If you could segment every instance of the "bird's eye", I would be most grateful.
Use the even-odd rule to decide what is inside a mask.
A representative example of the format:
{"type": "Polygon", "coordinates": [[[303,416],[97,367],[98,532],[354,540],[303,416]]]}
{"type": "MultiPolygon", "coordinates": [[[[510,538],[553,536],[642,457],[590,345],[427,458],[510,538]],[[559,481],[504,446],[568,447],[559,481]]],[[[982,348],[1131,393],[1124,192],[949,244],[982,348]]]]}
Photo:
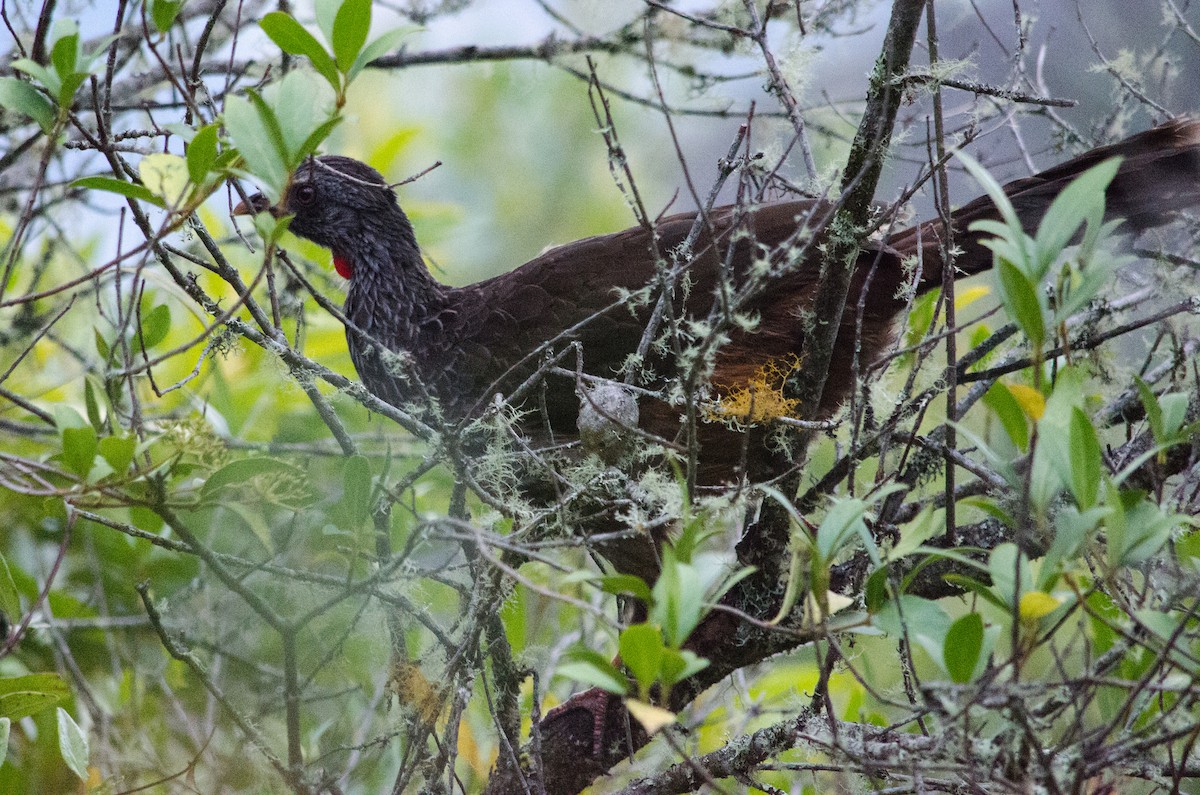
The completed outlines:
{"type": "Polygon", "coordinates": [[[315,199],[315,190],[313,186],[309,184],[303,184],[296,187],[292,193],[293,197],[298,204],[302,206],[307,206],[312,204],[315,199]]]}

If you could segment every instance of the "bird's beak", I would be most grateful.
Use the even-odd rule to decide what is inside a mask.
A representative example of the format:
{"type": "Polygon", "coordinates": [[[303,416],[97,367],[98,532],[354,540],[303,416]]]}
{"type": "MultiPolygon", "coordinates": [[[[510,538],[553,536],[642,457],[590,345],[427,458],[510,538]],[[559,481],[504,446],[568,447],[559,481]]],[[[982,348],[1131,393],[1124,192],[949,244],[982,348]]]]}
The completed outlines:
{"type": "Polygon", "coordinates": [[[271,205],[267,197],[260,193],[255,193],[246,200],[240,202],[233,208],[233,215],[255,215],[264,211],[269,212],[273,215],[276,215],[276,208],[271,205]]]}

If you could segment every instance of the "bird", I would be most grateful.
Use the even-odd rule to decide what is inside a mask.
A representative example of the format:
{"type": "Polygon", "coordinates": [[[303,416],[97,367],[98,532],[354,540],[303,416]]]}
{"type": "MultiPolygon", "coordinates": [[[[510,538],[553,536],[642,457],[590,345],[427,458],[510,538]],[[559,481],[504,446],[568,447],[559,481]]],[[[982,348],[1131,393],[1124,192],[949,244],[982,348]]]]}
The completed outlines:
{"type": "MultiPolygon", "coordinates": [[[[677,213],[656,222],[557,246],[503,275],[458,288],[443,285],[426,268],[412,225],[382,174],[358,160],[333,154],[311,157],[298,168],[277,205],[256,193],[235,207],[234,214],[270,213],[290,217],[290,232],[330,249],[336,271],[348,281],[344,310],[348,348],[354,366],[369,392],[398,408],[433,407],[444,422],[460,423],[482,415],[499,397],[515,397],[519,428],[532,435],[549,433],[557,440],[577,439],[582,379],[636,385],[636,431],[667,442],[680,440],[685,430],[679,396],[679,349],[645,343],[668,254],[692,242],[667,288],[678,316],[702,329],[716,301],[758,274],[768,284],[740,307],[747,322],[730,324],[708,361],[700,389],[711,410],[695,423],[697,484],[711,486],[774,477],[790,464],[785,453],[769,445],[765,423],[723,421],[720,401],[802,362],[808,345],[808,318],[821,272],[816,246],[802,247],[831,217],[832,203],[809,197],[711,209],[697,225],[697,212],[677,213]],[[631,358],[640,351],[638,378],[627,377],[631,358]],[[562,353],[560,369],[545,368],[547,357],[562,353]]],[[[1106,192],[1106,215],[1132,234],[1167,223],[1180,211],[1200,204],[1200,118],[1180,117],[1003,186],[1024,229],[1031,234],[1055,197],[1079,174],[1112,157],[1123,158],[1106,192]]],[[[879,235],[861,245],[827,380],[814,419],[833,416],[854,387],[854,356],[866,367],[885,353],[913,288],[920,294],[943,286],[943,221],[936,219],[879,235]]],[[[1000,218],[986,194],[952,211],[955,279],[992,268],[986,232],[971,228],[974,221],[1000,218]]]]}

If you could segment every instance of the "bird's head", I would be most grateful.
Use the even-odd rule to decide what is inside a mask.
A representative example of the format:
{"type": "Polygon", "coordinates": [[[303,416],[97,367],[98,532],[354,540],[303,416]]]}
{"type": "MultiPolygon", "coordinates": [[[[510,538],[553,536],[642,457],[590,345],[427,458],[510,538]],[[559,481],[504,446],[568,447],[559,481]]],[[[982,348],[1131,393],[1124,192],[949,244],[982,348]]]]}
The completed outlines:
{"type": "Polygon", "coordinates": [[[289,231],[331,250],[339,273],[348,279],[359,266],[381,265],[380,254],[406,254],[416,248],[409,222],[397,205],[395,192],[380,173],[362,162],[343,156],[327,155],[309,159],[297,170],[279,203],[273,206],[261,193],[254,194],[234,209],[234,215],[248,215],[266,211],[277,217],[292,215],[289,231]]]}

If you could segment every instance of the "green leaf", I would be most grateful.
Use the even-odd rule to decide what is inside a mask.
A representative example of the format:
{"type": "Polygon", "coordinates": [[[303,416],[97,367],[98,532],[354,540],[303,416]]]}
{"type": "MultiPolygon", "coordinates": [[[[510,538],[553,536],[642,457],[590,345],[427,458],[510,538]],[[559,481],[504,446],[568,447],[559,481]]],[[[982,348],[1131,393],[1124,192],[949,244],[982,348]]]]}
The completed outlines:
{"type": "Polygon", "coordinates": [[[129,436],[109,436],[99,440],[98,445],[99,454],[112,468],[116,474],[121,475],[127,472],[133,460],[137,445],[137,438],[129,434],[129,436]]]}
{"type": "Polygon", "coordinates": [[[907,319],[904,343],[904,347],[909,348],[914,347],[921,342],[929,331],[934,319],[934,312],[940,292],[939,290],[932,290],[916,298],[907,319]]]}
{"type": "Polygon", "coordinates": [[[997,381],[985,394],[983,398],[985,404],[995,413],[1007,435],[1014,445],[1022,452],[1027,452],[1029,443],[1029,428],[1025,413],[1014,395],[1003,382],[997,381]]]}
{"type": "Polygon", "coordinates": [[[684,680],[707,667],[711,662],[689,650],[677,650],[669,648],[664,648],[660,668],[660,678],[664,685],[671,686],[684,680]]]}
{"type": "Polygon", "coordinates": [[[87,427],[88,423],[76,410],[66,405],[59,404],[55,406],[54,412],[55,424],[60,431],[66,428],[80,428],[87,427]]]}
{"type": "Polygon", "coordinates": [[[220,468],[209,477],[201,488],[201,499],[213,498],[222,488],[241,485],[251,478],[266,474],[281,474],[301,479],[305,478],[305,472],[297,467],[277,459],[266,457],[258,457],[236,460],[220,468]]]}
{"type": "Polygon", "coordinates": [[[1186,419],[1189,402],[1189,395],[1173,392],[1162,395],[1158,400],[1162,413],[1162,428],[1163,438],[1159,441],[1163,444],[1176,443],[1178,434],[1186,419]]]}
{"type": "Polygon", "coordinates": [[[154,0],[151,7],[151,16],[154,23],[159,32],[164,33],[170,29],[183,5],[183,0],[154,0]]]}
{"type": "Polygon", "coordinates": [[[336,16],[341,6],[342,0],[315,0],[314,5],[315,18],[319,28],[327,41],[333,41],[333,33],[336,16]]]}
{"type": "Polygon", "coordinates": [[[650,688],[659,678],[664,647],[661,633],[658,628],[646,623],[631,625],[621,633],[619,641],[619,651],[622,661],[637,681],[641,694],[647,696],[650,688]]]}
{"type": "Polygon", "coordinates": [[[100,434],[104,429],[104,424],[96,394],[96,387],[94,386],[92,377],[85,377],[84,382],[84,392],[85,406],[88,420],[92,427],[100,434]]]}
{"type": "Polygon", "coordinates": [[[312,73],[294,70],[277,83],[271,86],[260,96],[252,90],[248,92],[249,99],[231,97],[226,100],[225,123],[230,136],[254,176],[259,179],[273,202],[279,199],[290,171],[309,155],[331,130],[336,119],[334,98],[328,86],[312,73]]]}
{"type": "Polygon", "coordinates": [[[9,717],[0,718],[0,766],[2,766],[7,756],[11,722],[9,717]]]}
{"type": "Polygon", "coordinates": [[[43,673],[13,677],[0,677],[0,716],[15,720],[41,712],[67,700],[71,696],[67,684],[55,673],[43,673]]]}
{"type": "Polygon", "coordinates": [[[1073,505],[1064,505],[1055,516],[1053,543],[1042,559],[1035,588],[1049,592],[1061,573],[1061,569],[1069,569],[1072,564],[1063,565],[1063,561],[1072,561],[1080,552],[1087,541],[1098,529],[1101,522],[1111,510],[1105,505],[1098,505],[1086,511],[1080,511],[1073,505]]]}
{"type": "Polygon", "coordinates": [[[150,509],[136,505],[129,508],[129,514],[131,523],[138,528],[149,533],[155,533],[159,532],[165,523],[161,516],[150,509]]]}
{"type": "Polygon", "coordinates": [[[187,147],[186,156],[187,168],[190,181],[195,185],[202,185],[212,168],[218,153],[218,125],[210,124],[203,127],[197,132],[187,147]]]}
{"type": "Polygon", "coordinates": [[[259,24],[262,29],[281,50],[290,54],[307,57],[319,74],[336,90],[340,90],[341,84],[337,66],[334,59],[318,40],[297,21],[285,12],[276,11],[265,15],[259,24]]]}
{"type": "Polygon", "coordinates": [[[398,45],[400,41],[419,28],[415,27],[407,27],[391,30],[381,35],[365,47],[347,72],[347,79],[352,80],[366,67],[385,55],[398,45]]]}
{"type": "Polygon", "coordinates": [[[293,157],[293,162],[296,166],[305,158],[315,153],[320,144],[327,138],[332,131],[343,119],[339,116],[335,116],[316,128],[299,146],[293,157]]]}
{"type": "Polygon", "coordinates": [[[161,343],[166,337],[169,332],[171,323],[171,314],[168,306],[164,304],[159,304],[147,312],[141,313],[140,333],[141,337],[141,343],[138,347],[144,346],[147,350],[161,343]]]}
{"type": "Polygon", "coordinates": [[[1106,518],[1110,565],[1115,567],[1136,565],[1157,552],[1167,541],[1175,530],[1186,521],[1185,517],[1164,509],[1146,496],[1145,492],[1134,490],[1120,491],[1116,500],[1110,494],[1105,503],[1111,507],[1115,502],[1118,506],[1106,518]]]}
{"type": "Polygon", "coordinates": [[[871,616],[871,621],[874,626],[896,638],[905,637],[920,644],[936,660],[941,658],[944,640],[950,624],[949,617],[937,602],[908,594],[900,594],[897,598],[888,601],[878,613],[871,616]]]}
{"type": "Polygon", "coordinates": [[[296,69],[275,85],[269,97],[274,106],[288,159],[288,168],[294,168],[313,152],[337,122],[333,95],[328,88],[311,74],[296,69]]]}
{"type": "Polygon", "coordinates": [[[818,527],[816,538],[816,550],[820,560],[823,564],[831,561],[834,555],[857,533],[858,527],[862,523],[867,506],[863,500],[854,498],[836,500],[818,527]]]}
{"type": "Polygon", "coordinates": [[[278,148],[272,141],[266,125],[254,104],[246,98],[234,96],[226,99],[223,117],[227,131],[237,150],[245,161],[247,167],[260,184],[273,203],[280,199],[287,177],[287,168],[278,148]]]}
{"type": "Polygon", "coordinates": [[[28,58],[22,58],[12,62],[11,67],[15,70],[24,72],[32,77],[55,98],[57,98],[63,83],[56,74],[40,64],[28,58]]]}
{"type": "Polygon", "coordinates": [[[49,132],[54,126],[56,114],[53,103],[26,81],[7,76],[0,78],[0,106],[12,111],[32,118],[44,132],[49,132]]]}
{"type": "Polygon", "coordinates": [[[642,578],[629,574],[615,574],[600,577],[598,581],[599,586],[604,592],[615,595],[630,595],[648,604],[652,601],[652,596],[650,588],[642,578]]]}
{"type": "Polygon", "coordinates": [[[367,39],[371,21],[371,0],[344,0],[336,15],[333,26],[332,44],[337,66],[343,72],[347,72],[355,62],[367,39]]]}
{"type": "Polygon", "coordinates": [[[704,611],[705,596],[703,579],[696,566],[674,560],[665,555],[662,571],[652,590],[651,619],[661,627],[667,643],[674,648],[680,648],[697,625],[704,611]]]}
{"type": "Polygon", "coordinates": [[[1022,330],[1034,346],[1041,347],[1045,339],[1045,329],[1043,311],[1037,288],[1019,268],[1006,258],[999,258],[996,264],[997,279],[1001,299],[1008,313],[1022,330]]]}
{"type": "Polygon", "coordinates": [[[166,206],[164,201],[145,186],[108,177],[100,176],[79,178],[71,184],[75,187],[104,191],[114,193],[162,208],[166,206]]]}
{"type": "MultiPolygon", "coordinates": [[[[240,518],[266,551],[270,554],[274,554],[276,549],[269,526],[259,503],[249,504],[244,504],[231,500],[224,500],[219,504],[221,509],[230,512],[240,518]]],[[[224,526],[225,521],[221,521],[224,526]]]]}
{"type": "Polygon", "coordinates": [[[1070,488],[1081,510],[1086,511],[1095,505],[1100,484],[1102,463],[1099,442],[1090,418],[1079,407],[1073,407],[1069,432],[1070,478],[1070,488]]]}
{"type": "Polygon", "coordinates": [[[68,469],[85,479],[93,467],[98,443],[96,430],[91,425],[81,427],[63,428],[61,432],[63,447],[63,461],[68,469]]]}
{"type": "Polygon", "coordinates": [[[982,582],[968,575],[953,573],[944,575],[943,579],[950,584],[959,587],[980,597],[1004,611],[1010,613],[1013,605],[1004,603],[995,593],[992,589],[982,582]]]}
{"type": "Polygon", "coordinates": [[[988,570],[992,580],[993,588],[998,595],[1004,608],[1011,614],[1017,607],[1019,595],[1034,587],[1034,580],[1028,558],[1014,543],[1005,543],[996,547],[989,556],[988,570]]]}
{"type": "Polygon", "coordinates": [[[353,531],[360,529],[371,513],[372,480],[369,462],[364,456],[354,455],[346,460],[343,470],[343,494],[331,516],[342,530],[353,531]]]}
{"type": "Polygon", "coordinates": [[[1089,169],[1073,180],[1053,201],[1040,222],[1035,240],[1039,258],[1040,272],[1036,275],[1041,278],[1049,267],[1068,244],[1085,221],[1094,226],[1102,220],[1105,201],[1105,191],[1115,176],[1121,162],[1121,158],[1111,158],[1089,169]]]}
{"type": "MultiPolygon", "coordinates": [[[[960,150],[955,152],[955,157],[961,161],[966,169],[992,199],[1009,231],[1015,234],[1023,234],[1022,225],[1009,198],[1002,187],[988,172],[981,164],[965,152],[960,150]]],[[[977,222],[970,227],[975,229],[977,224],[981,224],[986,222],[977,222]]]]}
{"type": "Polygon", "coordinates": [[[61,756],[69,768],[85,783],[88,779],[88,764],[90,753],[87,739],[83,732],[67,711],[58,706],[57,711],[58,743],[61,756]]]}
{"type": "Polygon", "coordinates": [[[76,72],[63,80],[58,93],[59,102],[62,107],[67,108],[72,104],[74,95],[82,84],[88,78],[88,73],[84,72],[76,72]]]}
{"type": "Polygon", "coordinates": [[[98,328],[94,328],[94,340],[97,351],[102,359],[108,361],[110,354],[110,346],[98,328]]]}
{"type": "Polygon", "coordinates": [[[18,589],[9,569],[8,564],[4,556],[0,554],[0,611],[10,620],[16,620],[22,613],[18,589]]]}
{"type": "Polygon", "coordinates": [[[570,652],[569,661],[559,666],[556,671],[557,676],[575,681],[619,695],[625,695],[628,691],[628,680],[611,663],[607,658],[592,650],[577,647],[570,652]]]}
{"type": "Polygon", "coordinates": [[[901,488],[898,484],[880,489],[872,494],[869,502],[858,499],[837,499],[817,529],[816,550],[820,564],[826,565],[856,536],[862,544],[873,566],[880,566],[882,562],[878,548],[866,525],[864,519],[870,506],[877,503],[888,495],[901,488]]]}
{"type": "Polygon", "coordinates": [[[955,683],[963,684],[971,681],[979,661],[984,639],[984,625],[981,615],[973,612],[958,619],[950,627],[946,635],[943,650],[943,661],[947,672],[955,683]]]}
{"type": "MultiPolygon", "coordinates": [[[[63,35],[55,41],[51,49],[50,62],[58,76],[64,82],[78,72],[77,66],[80,52],[79,43],[79,35],[77,31],[67,35],[63,35]]],[[[65,101],[60,103],[66,105],[65,101]]]]}
{"type": "Polygon", "coordinates": [[[889,600],[888,581],[888,570],[886,566],[881,566],[872,572],[868,578],[864,589],[865,601],[865,606],[868,612],[873,613],[877,612],[889,600]]]}
{"type": "Polygon", "coordinates": [[[51,49],[50,60],[59,81],[56,96],[59,105],[64,108],[68,107],[72,102],[74,95],[87,76],[87,72],[80,63],[80,38],[77,30],[57,39],[51,49]]]}

